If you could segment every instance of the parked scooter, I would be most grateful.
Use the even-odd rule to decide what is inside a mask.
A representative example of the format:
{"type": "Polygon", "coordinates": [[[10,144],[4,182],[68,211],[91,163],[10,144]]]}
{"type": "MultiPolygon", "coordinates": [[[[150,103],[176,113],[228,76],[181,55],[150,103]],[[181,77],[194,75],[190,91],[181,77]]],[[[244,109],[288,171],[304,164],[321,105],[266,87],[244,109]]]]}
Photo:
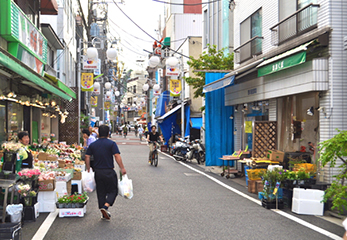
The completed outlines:
{"type": "Polygon", "coordinates": [[[185,161],[186,159],[186,154],[188,150],[188,140],[187,138],[183,139],[184,138],[178,138],[178,139],[172,147],[172,154],[175,158],[176,160],[181,161],[185,161]]]}
{"type": "Polygon", "coordinates": [[[203,145],[202,146],[201,141],[200,139],[196,139],[189,143],[189,146],[188,151],[186,155],[187,160],[191,160],[195,158],[198,163],[199,164],[203,164],[201,163],[205,162],[205,153],[203,145]]]}

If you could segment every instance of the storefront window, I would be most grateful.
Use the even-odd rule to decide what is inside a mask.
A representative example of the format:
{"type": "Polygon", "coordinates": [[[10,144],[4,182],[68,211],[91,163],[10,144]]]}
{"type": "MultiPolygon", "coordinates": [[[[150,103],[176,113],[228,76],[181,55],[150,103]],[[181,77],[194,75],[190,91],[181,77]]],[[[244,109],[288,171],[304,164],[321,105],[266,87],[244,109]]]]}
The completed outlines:
{"type": "Polygon", "coordinates": [[[0,143],[4,143],[2,142],[6,141],[6,110],[6,103],[4,102],[0,102],[0,143]]]}
{"type": "Polygon", "coordinates": [[[23,106],[19,104],[9,102],[8,105],[8,128],[9,126],[8,133],[8,140],[16,140],[18,132],[23,131],[24,122],[23,119],[23,106]]]}

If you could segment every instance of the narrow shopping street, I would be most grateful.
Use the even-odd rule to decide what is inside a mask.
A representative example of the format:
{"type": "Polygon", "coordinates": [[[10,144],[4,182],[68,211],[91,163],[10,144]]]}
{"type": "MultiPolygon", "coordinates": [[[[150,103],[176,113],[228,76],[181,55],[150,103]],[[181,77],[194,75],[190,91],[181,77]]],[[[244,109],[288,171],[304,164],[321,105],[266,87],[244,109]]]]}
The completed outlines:
{"type": "Polygon", "coordinates": [[[227,179],[220,176],[216,170],[200,166],[195,163],[185,163],[177,162],[167,155],[160,153],[158,167],[149,166],[147,159],[148,148],[144,141],[140,142],[134,135],[134,133],[130,133],[126,139],[117,135],[113,135],[112,139],[118,143],[128,176],[133,180],[134,190],[134,197],[130,200],[118,197],[115,204],[110,210],[112,217],[110,222],[102,221],[97,207],[96,192],[89,193],[90,199],[87,205],[87,214],[82,218],[64,218],[54,217],[53,225],[47,226],[41,223],[49,221],[48,214],[41,213],[36,222],[25,223],[23,227],[23,239],[40,239],[42,233],[47,232],[43,239],[163,239],[318,239],[336,239],[343,234],[344,228],[319,217],[292,214],[288,209],[283,211],[267,210],[262,207],[254,194],[247,193],[247,188],[232,179],[227,179]],[[289,219],[287,215],[303,220],[304,224],[299,223],[289,219]],[[318,229],[313,230],[305,226],[305,224],[311,224],[318,229]],[[326,234],[331,234],[329,238],[326,234]]]}

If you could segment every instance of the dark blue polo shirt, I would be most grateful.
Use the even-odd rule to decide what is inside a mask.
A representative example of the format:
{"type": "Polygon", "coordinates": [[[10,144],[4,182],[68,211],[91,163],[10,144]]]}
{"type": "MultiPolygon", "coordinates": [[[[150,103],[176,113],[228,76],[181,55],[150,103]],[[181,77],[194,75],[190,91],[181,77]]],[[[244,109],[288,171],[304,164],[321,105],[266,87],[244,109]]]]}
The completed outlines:
{"type": "Polygon", "coordinates": [[[94,160],[93,167],[96,169],[112,169],[114,168],[114,164],[113,155],[118,153],[119,155],[120,153],[117,144],[113,141],[109,139],[105,138],[100,138],[94,142],[90,144],[86,152],[86,155],[92,155],[94,156],[94,160]]]}

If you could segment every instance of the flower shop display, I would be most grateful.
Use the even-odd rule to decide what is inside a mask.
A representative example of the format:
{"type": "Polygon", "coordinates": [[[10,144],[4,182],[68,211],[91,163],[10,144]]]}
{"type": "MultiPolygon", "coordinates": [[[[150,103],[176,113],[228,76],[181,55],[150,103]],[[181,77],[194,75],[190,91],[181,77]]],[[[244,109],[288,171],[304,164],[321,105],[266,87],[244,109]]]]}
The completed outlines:
{"type": "Polygon", "coordinates": [[[89,198],[86,193],[81,193],[83,194],[74,194],[70,196],[66,195],[63,196],[59,198],[56,204],[57,208],[59,208],[59,217],[83,217],[86,212],[86,205],[89,199],[89,198]]]}
{"type": "Polygon", "coordinates": [[[37,202],[33,202],[33,197],[35,197],[37,196],[37,192],[33,190],[29,184],[17,184],[18,192],[20,195],[24,200],[24,206],[32,206],[37,202]]]}
{"type": "Polygon", "coordinates": [[[15,172],[15,164],[17,160],[18,156],[17,155],[18,151],[22,148],[22,145],[20,143],[10,142],[6,142],[2,144],[3,155],[2,172],[6,174],[16,173],[15,172]]]}

